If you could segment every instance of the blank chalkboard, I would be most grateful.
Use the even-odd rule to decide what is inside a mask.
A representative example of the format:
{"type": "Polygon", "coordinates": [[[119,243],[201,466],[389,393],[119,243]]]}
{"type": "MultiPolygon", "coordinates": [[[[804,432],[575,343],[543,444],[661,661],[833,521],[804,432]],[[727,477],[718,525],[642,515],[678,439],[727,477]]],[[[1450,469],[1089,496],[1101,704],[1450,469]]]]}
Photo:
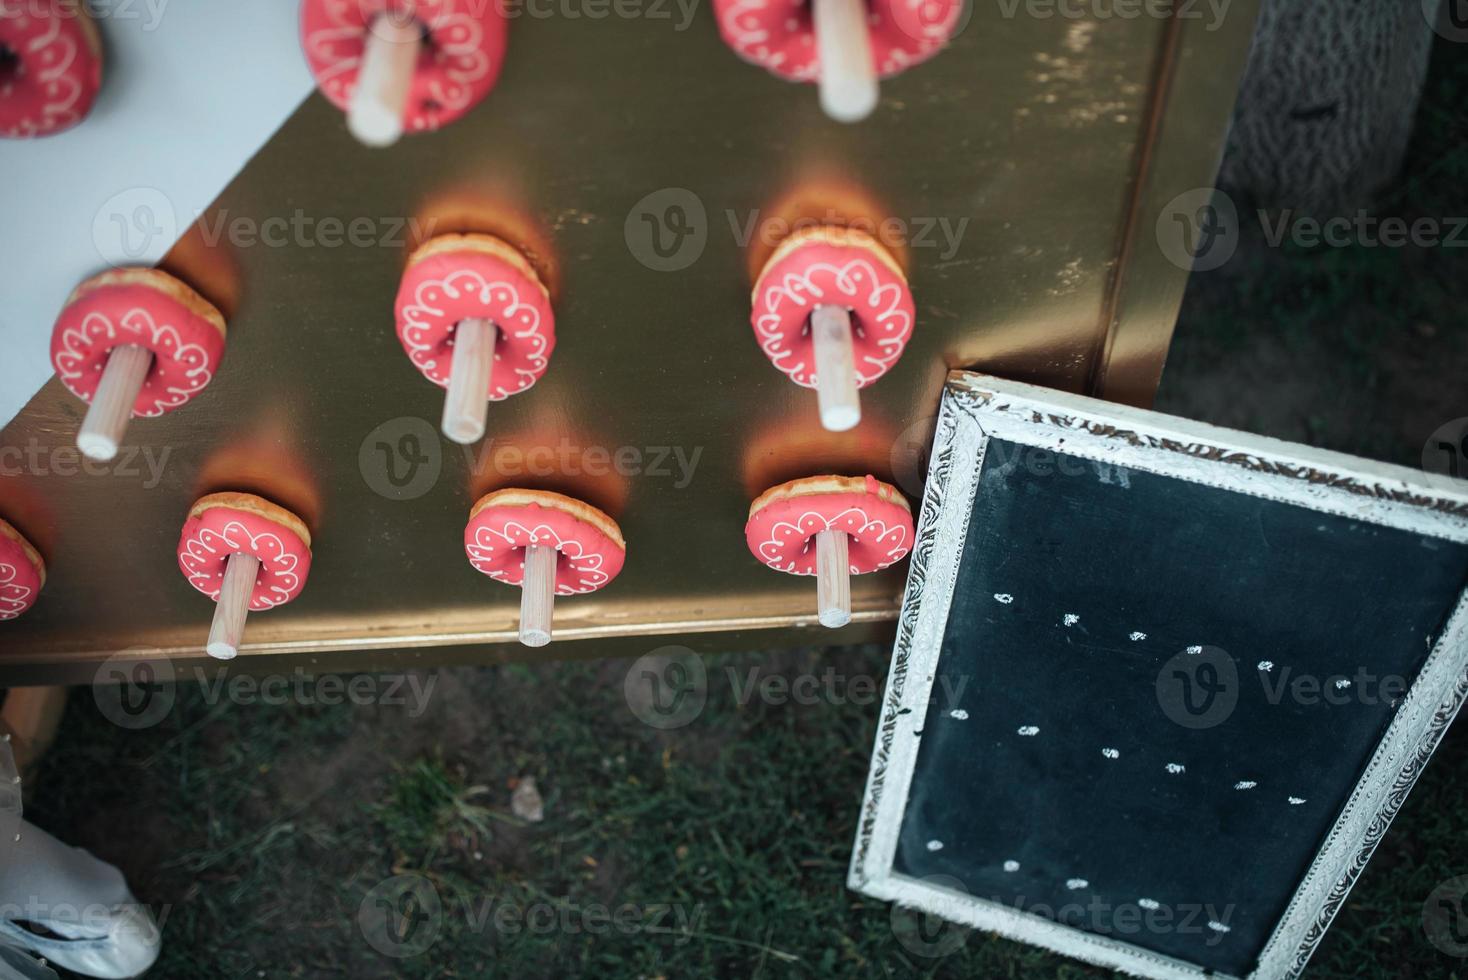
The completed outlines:
{"type": "Polygon", "coordinates": [[[1468,496],[1411,472],[971,375],[959,375],[948,386],[852,873],[852,887],[1142,975],[1286,976],[1298,972],[1464,694],[1465,643],[1459,610],[1468,580],[1468,496]]]}

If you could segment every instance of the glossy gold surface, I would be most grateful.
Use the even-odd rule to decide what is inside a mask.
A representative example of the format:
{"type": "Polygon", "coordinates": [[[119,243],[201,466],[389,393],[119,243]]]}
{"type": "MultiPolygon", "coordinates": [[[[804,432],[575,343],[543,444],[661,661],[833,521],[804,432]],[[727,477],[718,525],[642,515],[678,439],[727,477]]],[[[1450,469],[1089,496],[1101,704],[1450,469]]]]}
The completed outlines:
{"type": "Polygon", "coordinates": [[[577,656],[677,642],[757,646],[865,638],[895,614],[906,567],[852,580],[855,625],[838,632],[815,627],[815,582],[771,572],[748,555],[742,531],[749,501],[773,483],[819,473],[873,474],[919,498],[924,454],[945,372],[954,366],[1142,403],[1156,388],[1186,274],[1160,255],[1151,229],[1174,195],[1211,182],[1255,10],[1235,3],[1216,31],[1197,21],[1032,17],[1019,5],[980,3],[949,51],[883,86],[883,104],[868,122],[846,127],[821,117],[814,88],[787,85],[740,61],[721,44],[706,8],[681,32],[671,19],[517,18],[498,89],[463,122],[381,152],[356,145],[337,110],[313,97],[253,161],[166,261],[230,316],[229,350],[214,384],[194,402],[160,420],[135,420],[118,462],[82,471],[71,444],[84,407],[53,380],[0,435],[0,512],[28,534],[47,558],[51,577],[36,608],[0,629],[0,684],[84,678],[97,661],[120,649],[199,660],[213,607],[177,571],[176,539],[191,501],[223,488],[259,493],[301,514],[317,541],[310,581],[295,604],[250,617],[243,657],[338,670],[422,660],[424,647],[469,647],[434,659],[485,660],[532,655],[513,644],[519,594],[474,572],[463,555],[462,532],[471,502],[493,488],[530,485],[581,497],[617,518],[629,543],[625,572],[601,593],[557,601],[556,645],[534,656],[577,656]],[[412,369],[393,332],[392,305],[406,254],[424,234],[463,230],[495,233],[526,251],[552,290],[559,342],[547,374],[530,392],[491,406],[487,441],[468,451],[435,436],[443,394],[412,369]],[[788,225],[799,217],[878,226],[908,272],[919,312],[915,336],[900,363],[862,395],[864,422],[852,433],[823,432],[813,392],[793,386],[761,355],[748,322],[751,280],[788,225]],[[664,258],[647,234],[660,222],[664,258]]]}

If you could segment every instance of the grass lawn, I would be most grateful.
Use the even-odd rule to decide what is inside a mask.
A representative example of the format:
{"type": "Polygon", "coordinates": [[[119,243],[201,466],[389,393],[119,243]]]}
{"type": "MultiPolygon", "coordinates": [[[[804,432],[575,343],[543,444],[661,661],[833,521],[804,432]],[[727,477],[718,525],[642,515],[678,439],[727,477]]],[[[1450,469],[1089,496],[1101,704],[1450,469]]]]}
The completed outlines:
{"type": "MultiPolygon", "coordinates": [[[[887,660],[885,648],[843,649],[708,657],[708,703],[689,725],[668,731],[646,726],[628,706],[623,660],[455,669],[414,675],[432,691],[421,713],[407,706],[234,705],[194,681],[178,684],[174,708],[156,727],[125,732],[104,719],[88,689],[74,692],[60,740],[44,762],[29,815],[39,824],[123,867],[139,896],[164,915],[165,955],[152,976],[172,978],[381,977],[1104,977],[1108,973],[981,934],[932,933],[932,925],[845,890],[845,874],[887,660]],[[386,956],[370,922],[381,901],[410,913],[393,953],[432,943],[419,956],[386,956]],[[750,695],[758,677],[817,678],[821,694],[812,704],[750,695]],[[543,795],[545,820],[531,824],[511,814],[512,789],[530,776],[543,795]],[[409,899],[390,890],[401,881],[432,883],[409,899]]],[[[1195,277],[1158,404],[1159,409],[1412,465],[1436,426],[1468,413],[1465,263],[1454,249],[1262,249],[1256,241],[1221,271],[1195,277]]],[[[1468,729],[1460,723],[1442,746],[1312,962],[1311,977],[1466,977],[1468,963],[1434,949],[1422,931],[1422,905],[1439,881],[1468,872],[1468,729]]],[[[1380,211],[1406,217],[1468,215],[1468,60],[1461,46],[1439,45],[1407,177],[1380,211]]]]}

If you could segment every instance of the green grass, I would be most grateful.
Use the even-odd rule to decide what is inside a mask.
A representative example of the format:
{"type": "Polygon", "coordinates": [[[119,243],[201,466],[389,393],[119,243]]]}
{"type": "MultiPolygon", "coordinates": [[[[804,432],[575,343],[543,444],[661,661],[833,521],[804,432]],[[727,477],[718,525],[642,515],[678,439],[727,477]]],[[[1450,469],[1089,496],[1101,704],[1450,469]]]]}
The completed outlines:
{"type": "MultiPolygon", "coordinates": [[[[938,959],[915,955],[903,939],[921,938],[911,917],[845,890],[845,874],[877,711],[865,698],[782,705],[739,697],[751,669],[791,679],[827,670],[882,681],[887,653],[868,648],[709,658],[709,703],[691,725],[667,732],[646,727],[628,709],[622,691],[625,662],[442,670],[427,711],[413,719],[403,707],[210,707],[197,684],[180,687],[174,711],[155,729],[125,733],[103,719],[86,690],[73,696],[62,738],[45,761],[31,813],[40,823],[121,865],[143,900],[167,908],[165,953],[157,977],[865,977],[1080,978],[1106,973],[979,933],[938,959]],[[442,902],[438,937],[425,954],[398,960],[378,953],[358,928],[358,910],[371,889],[396,875],[426,876],[442,902]],[[526,825],[508,811],[512,782],[534,775],[546,800],[545,822],[526,825]],[[620,909],[620,927],[605,924],[620,909]]],[[[1312,964],[1313,977],[1463,976],[1462,964],[1435,951],[1420,929],[1421,904],[1439,881],[1468,869],[1460,842],[1468,825],[1468,733],[1458,731],[1433,763],[1312,964]]]]}

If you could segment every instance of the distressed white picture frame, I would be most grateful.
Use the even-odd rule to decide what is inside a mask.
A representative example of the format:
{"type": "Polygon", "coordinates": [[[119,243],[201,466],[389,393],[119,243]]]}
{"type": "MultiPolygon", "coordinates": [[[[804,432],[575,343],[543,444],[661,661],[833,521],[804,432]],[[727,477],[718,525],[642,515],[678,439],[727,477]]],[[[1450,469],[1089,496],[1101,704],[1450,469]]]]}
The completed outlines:
{"type": "MultiPolygon", "coordinates": [[[[848,886],[857,892],[1137,976],[1160,978],[1226,977],[1192,963],[895,872],[893,863],[968,528],[981,467],[991,438],[1261,497],[1457,543],[1468,543],[1468,482],[968,372],[955,371],[945,385],[893,655],[848,875],[848,886]]],[[[1282,980],[1298,977],[1468,693],[1468,619],[1464,593],[1457,605],[1262,950],[1257,967],[1245,980],[1282,980]]]]}

